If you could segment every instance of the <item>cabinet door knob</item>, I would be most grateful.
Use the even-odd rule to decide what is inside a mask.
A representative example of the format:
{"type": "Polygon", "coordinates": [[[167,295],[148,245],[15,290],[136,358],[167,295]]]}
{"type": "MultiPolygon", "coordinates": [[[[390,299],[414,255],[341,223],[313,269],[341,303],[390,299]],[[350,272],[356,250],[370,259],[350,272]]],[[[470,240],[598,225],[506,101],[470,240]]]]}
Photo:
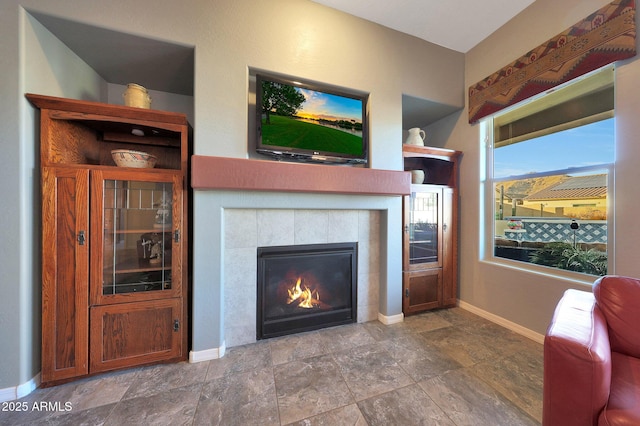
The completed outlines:
{"type": "Polygon", "coordinates": [[[84,245],[86,239],[85,236],[85,232],[84,230],[80,230],[78,236],[77,235],[77,240],[79,244],[80,245],[84,245]]]}
{"type": "Polygon", "coordinates": [[[409,288],[405,289],[405,297],[407,297],[408,299],[409,295],[409,289],[407,289],[409,288]]]}

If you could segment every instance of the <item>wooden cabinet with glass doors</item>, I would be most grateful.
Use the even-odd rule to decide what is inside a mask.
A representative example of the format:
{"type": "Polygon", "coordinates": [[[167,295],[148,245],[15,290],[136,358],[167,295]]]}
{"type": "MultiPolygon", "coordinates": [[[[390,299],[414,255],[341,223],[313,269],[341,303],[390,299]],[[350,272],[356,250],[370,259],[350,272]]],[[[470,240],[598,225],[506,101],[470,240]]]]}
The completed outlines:
{"type": "Polygon", "coordinates": [[[187,290],[188,252],[186,170],[188,160],[191,129],[183,114],[28,94],[27,98],[40,110],[42,185],[42,382],[46,386],[95,373],[150,363],[186,360],[187,344],[187,290]],[[128,149],[146,152],[158,158],[155,168],[116,167],[111,155],[113,149],[128,149]]]}
{"type": "Polygon", "coordinates": [[[403,203],[404,218],[403,223],[403,311],[406,316],[431,309],[455,306],[457,299],[457,216],[458,202],[457,179],[457,162],[461,154],[457,151],[435,148],[410,145],[403,145],[404,168],[406,171],[419,170],[424,173],[424,182],[411,184],[411,195],[404,196],[403,203]]]}

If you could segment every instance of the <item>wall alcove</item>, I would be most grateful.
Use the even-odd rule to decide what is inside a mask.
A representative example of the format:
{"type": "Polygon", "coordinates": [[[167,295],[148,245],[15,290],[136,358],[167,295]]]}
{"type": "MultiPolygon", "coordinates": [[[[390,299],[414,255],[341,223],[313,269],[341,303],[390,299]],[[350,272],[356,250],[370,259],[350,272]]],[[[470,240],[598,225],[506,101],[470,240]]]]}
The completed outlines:
{"type": "MultiPolygon", "coordinates": [[[[184,100],[179,107],[172,106],[172,111],[185,113],[192,116],[189,112],[193,110],[194,82],[194,47],[185,45],[143,37],[133,34],[116,31],[34,11],[27,11],[29,16],[48,31],[39,37],[53,37],[70,49],[82,61],[97,73],[107,85],[124,85],[135,82],[152,91],[165,92],[168,98],[151,105],[155,109],[168,109],[172,102],[171,95],[178,95],[192,99],[189,106],[190,111],[177,111],[176,108],[185,108],[184,100]]],[[[52,61],[56,60],[56,51],[48,53],[52,61]]],[[[108,99],[85,99],[105,102],[108,99]]],[[[114,87],[114,91],[122,92],[119,87],[114,87]]]]}
{"type": "Polygon", "coordinates": [[[423,128],[457,111],[461,110],[461,107],[449,105],[405,94],[402,94],[402,129],[407,129],[415,127],[423,128]]]}

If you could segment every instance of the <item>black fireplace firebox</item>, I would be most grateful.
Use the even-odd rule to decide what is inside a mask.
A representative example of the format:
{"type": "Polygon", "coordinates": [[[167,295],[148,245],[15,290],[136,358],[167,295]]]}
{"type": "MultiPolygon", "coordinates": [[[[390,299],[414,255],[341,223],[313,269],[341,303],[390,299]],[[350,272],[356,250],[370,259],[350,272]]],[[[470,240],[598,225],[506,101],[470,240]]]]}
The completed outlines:
{"type": "Polygon", "coordinates": [[[340,243],[259,247],[257,251],[258,262],[257,275],[257,340],[355,322],[357,318],[357,243],[340,243]]]}

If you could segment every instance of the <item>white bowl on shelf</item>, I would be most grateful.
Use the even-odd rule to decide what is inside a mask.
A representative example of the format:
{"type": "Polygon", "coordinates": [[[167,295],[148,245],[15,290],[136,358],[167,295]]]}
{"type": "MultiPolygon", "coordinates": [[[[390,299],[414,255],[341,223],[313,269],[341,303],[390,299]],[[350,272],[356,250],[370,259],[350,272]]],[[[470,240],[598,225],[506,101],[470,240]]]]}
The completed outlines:
{"type": "Polygon", "coordinates": [[[154,168],[157,161],[157,157],[151,154],[145,152],[125,149],[117,149],[111,151],[112,157],[117,166],[121,167],[142,168],[154,168]]]}

